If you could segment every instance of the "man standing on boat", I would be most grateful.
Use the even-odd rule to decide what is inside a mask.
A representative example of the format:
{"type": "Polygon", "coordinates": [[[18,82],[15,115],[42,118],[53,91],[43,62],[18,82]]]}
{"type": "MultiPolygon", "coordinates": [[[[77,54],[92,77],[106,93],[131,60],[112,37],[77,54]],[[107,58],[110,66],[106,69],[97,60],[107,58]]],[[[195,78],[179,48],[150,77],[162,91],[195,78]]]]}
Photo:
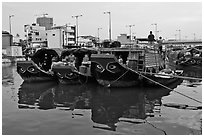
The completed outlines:
{"type": "Polygon", "coordinates": [[[153,44],[153,41],[155,41],[154,36],[152,33],[152,31],[150,31],[150,34],[148,36],[148,40],[150,44],[153,44]]]}

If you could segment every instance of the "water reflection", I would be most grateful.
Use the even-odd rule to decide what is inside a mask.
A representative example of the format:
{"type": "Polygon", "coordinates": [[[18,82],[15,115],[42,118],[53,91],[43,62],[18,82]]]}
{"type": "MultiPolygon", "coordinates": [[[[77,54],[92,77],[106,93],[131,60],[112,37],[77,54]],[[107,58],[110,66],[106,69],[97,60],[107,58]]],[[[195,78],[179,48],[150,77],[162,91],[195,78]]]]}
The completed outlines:
{"type": "Polygon", "coordinates": [[[18,101],[18,106],[21,110],[21,108],[27,109],[25,108],[30,109],[38,108],[41,109],[49,109],[54,108],[54,97],[53,86],[54,88],[57,84],[55,82],[51,82],[33,83],[29,83],[23,82],[19,89],[18,96],[19,100],[18,101]]]}
{"type": "MultiPolygon", "coordinates": [[[[111,89],[99,86],[95,84],[81,85],[58,85],[54,82],[40,83],[25,83],[24,81],[19,89],[18,96],[19,99],[18,104],[19,109],[45,109],[43,110],[52,109],[57,109],[65,111],[73,111],[76,109],[87,109],[91,111],[91,120],[95,123],[99,124],[104,126],[94,126],[94,128],[100,128],[110,130],[116,130],[116,123],[121,121],[126,122],[130,122],[139,123],[143,120],[150,116],[152,117],[160,114],[161,98],[164,96],[168,96],[170,92],[169,90],[161,88],[129,88],[111,89]]],[[[173,89],[177,87],[182,81],[182,79],[169,86],[173,89]]]]}
{"type": "Polygon", "coordinates": [[[14,81],[14,71],[13,73],[14,69],[15,66],[9,63],[10,64],[5,63],[7,64],[2,64],[2,85],[4,86],[13,85],[14,81]]]}

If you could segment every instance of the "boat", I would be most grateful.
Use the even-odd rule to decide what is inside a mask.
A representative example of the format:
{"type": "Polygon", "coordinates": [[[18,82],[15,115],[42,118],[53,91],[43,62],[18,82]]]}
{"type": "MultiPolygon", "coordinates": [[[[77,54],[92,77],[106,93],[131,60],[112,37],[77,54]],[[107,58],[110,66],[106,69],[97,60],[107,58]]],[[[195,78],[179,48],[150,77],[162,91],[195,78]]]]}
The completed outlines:
{"type": "Polygon", "coordinates": [[[91,57],[91,72],[92,74],[100,85],[108,87],[126,87],[142,85],[148,85],[152,86],[159,85],[158,83],[162,84],[163,85],[167,85],[173,82],[177,79],[176,76],[178,75],[182,75],[182,71],[175,70],[171,70],[171,74],[168,74],[170,70],[168,69],[163,69],[165,68],[165,64],[167,64],[163,58],[162,54],[161,56],[157,51],[151,49],[143,48],[100,48],[98,54],[92,54],[91,57]],[[122,61],[118,60],[117,58],[121,59],[120,58],[121,56],[122,60],[122,61]]]}
{"type": "Polygon", "coordinates": [[[60,83],[63,84],[82,84],[87,82],[93,80],[90,69],[91,61],[90,63],[89,59],[92,53],[97,53],[97,51],[93,49],[89,48],[71,48],[73,49],[68,49],[64,50],[61,54],[61,59],[66,61],[64,61],[58,64],[52,66],[52,69],[51,69],[57,77],[60,83]],[[70,58],[74,58],[74,60],[70,62],[70,58]],[[86,56],[86,61],[84,61],[84,57],[86,56]],[[70,57],[71,56],[73,57],[70,57]]]}
{"type": "Polygon", "coordinates": [[[31,82],[36,82],[45,81],[56,80],[56,77],[50,70],[52,62],[52,58],[54,57],[59,58],[60,56],[60,51],[61,53],[62,49],[57,49],[59,48],[53,49],[41,48],[34,53],[28,56],[30,58],[25,61],[17,61],[17,71],[18,73],[24,81],[31,82]]]}
{"type": "Polygon", "coordinates": [[[178,53],[176,64],[182,66],[186,67],[193,66],[197,66],[201,67],[202,65],[202,46],[194,46],[196,47],[192,47],[182,51],[178,53]]]}

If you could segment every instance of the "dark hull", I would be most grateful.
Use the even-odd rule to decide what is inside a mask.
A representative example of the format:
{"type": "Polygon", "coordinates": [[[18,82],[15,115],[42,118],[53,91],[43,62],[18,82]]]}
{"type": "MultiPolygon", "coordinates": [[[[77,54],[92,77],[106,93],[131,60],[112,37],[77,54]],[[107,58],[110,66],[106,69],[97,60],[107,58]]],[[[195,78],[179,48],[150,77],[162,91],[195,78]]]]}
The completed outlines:
{"type": "Polygon", "coordinates": [[[62,84],[67,84],[71,85],[78,84],[82,84],[86,83],[90,81],[93,81],[93,78],[91,76],[87,76],[80,74],[76,68],[72,66],[66,65],[60,65],[56,66],[53,66],[52,70],[57,77],[59,82],[62,84]]]}
{"type": "Polygon", "coordinates": [[[108,87],[128,87],[135,86],[139,84],[139,75],[131,70],[124,67],[118,63],[117,62],[111,63],[108,65],[112,65],[116,66],[117,70],[113,71],[110,71],[106,69],[105,68],[103,72],[102,73],[99,69],[98,71],[97,65],[99,65],[95,62],[93,62],[92,65],[92,70],[91,68],[92,74],[100,85],[108,87]]]}
{"type": "Polygon", "coordinates": [[[47,81],[56,80],[56,77],[50,73],[46,72],[42,70],[37,67],[36,66],[32,61],[18,61],[17,64],[17,71],[18,73],[24,81],[29,82],[36,82],[47,81]]]}

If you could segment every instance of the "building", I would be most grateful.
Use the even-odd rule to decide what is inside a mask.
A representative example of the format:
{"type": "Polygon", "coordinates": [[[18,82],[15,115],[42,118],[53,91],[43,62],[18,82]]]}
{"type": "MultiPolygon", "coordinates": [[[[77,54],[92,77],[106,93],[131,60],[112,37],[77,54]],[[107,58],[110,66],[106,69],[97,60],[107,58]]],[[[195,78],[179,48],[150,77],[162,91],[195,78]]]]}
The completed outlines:
{"type": "Polygon", "coordinates": [[[47,30],[47,43],[49,48],[63,48],[63,33],[64,29],[60,27],[56,28],[53,28],[49,30],[47,30]]]}
{"type": "Polygon", "coordinates": [[[6,31],[2,31],[2,53],[6,56],[13,57],[17,57],[22,56],[22,46],[16,45],[14,45],[13,41],[13,37],[10,33],[6,31]]]}
{"type": "Polygon", "coordinates": [[[65,25],[66,29],[65,27],[64,36],[64,45],[65,47],[70,46],[71,46],[75,45],[76,41],[76,27],[75,26],[71,26],[65,25]]]}
{"type": "Polygon", "coordinates": [[[70,26],[64,25],[66,26],[55,26],[53,27],[49,30],[47,30],[47,35],[48,47],[51,48],[68,48],[70,46],[74,46],[76,42],[76,31],[75,26],[70,26]]]}
{"type": "Polygon", "coordinates": [[[41,26],[45,27],[46,30],[51,29],[51,28],[53,25],[53,18],[49,17],[42,16],[44,17],[39,17],[36,19],[37,25],[38,23],[40,27],[41,26]]]}
{"type": "Polygon", "coordinates": [[[92,36],[79,36],[78,41],[79,46],[84,47],[93,47],[96,45],[92,42],[94,41],[97,42],[97,38],[92,36]]]}
{"type": "Polygon", "coordinates": [[[38,47],[36,46],[45,47],[47,46],[47,36],[46,31],[44,26],[39,26],[39,24],[32,23],[34,24],[30,25],[24,25],[24,30],[26,34],[26,36],[25,34],[28,46],[33,47],[38,47]]]}
{"type": "Polygon", "coordinates": [[[10,33],[6,31],[2,31],[2,53],[6,55],[7,53],[7,51],[6,51],[8,47],[11,47],[9,46],[13,45],[13,37],[10,33]]]}
{"type": "Polygon", "coordinates": [[[22,55],[22,46],[14,45],[13,45],[9,47],[8,46],[6,50],[7,54],[6,55],[10,57],[21,57],[22,55]]]}

